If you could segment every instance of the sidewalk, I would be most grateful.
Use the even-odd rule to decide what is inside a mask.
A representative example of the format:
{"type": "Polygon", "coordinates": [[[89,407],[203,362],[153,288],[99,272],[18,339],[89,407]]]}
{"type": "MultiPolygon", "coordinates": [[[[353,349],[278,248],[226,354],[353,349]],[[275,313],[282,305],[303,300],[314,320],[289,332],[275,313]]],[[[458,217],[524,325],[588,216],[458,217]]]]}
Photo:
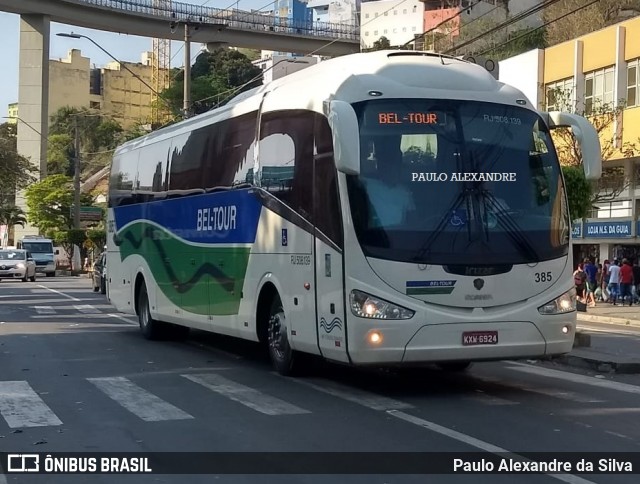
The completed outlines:
{"type": "Polygon", "coordinates": [[[600,372],[633,373],[640,373],[640,306],[615,306],[605,303],[600,303],[594,308],[587,308],[587,312],[578,312],[578,328],[574,350],[569,354],[560,358],[561,362],[567,365],[591,369],[600,372]]]}

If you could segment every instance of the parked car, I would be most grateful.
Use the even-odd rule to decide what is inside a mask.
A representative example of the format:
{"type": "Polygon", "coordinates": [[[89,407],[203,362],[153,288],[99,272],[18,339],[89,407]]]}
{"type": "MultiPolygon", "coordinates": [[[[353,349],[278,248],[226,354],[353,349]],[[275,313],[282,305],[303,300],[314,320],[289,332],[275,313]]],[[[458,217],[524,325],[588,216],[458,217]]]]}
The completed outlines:
{"type": "Polygon", "coordinates": [[[15,279],[20,279],[25,283],[28,279],[35,283],[36,277],[36,264],[30,252],[26,250],[14,249],[8,250],[0,250],[0,279],[6,278],[15,279]]]}
{"type": "Polygon", "coordinates": [[[106,294],[106,252],[102,252],[96,261],[93,268],[93,275],[92,279],[93,283],[93,289],[95,293],[99,291],[103,294],[106,294]]]}

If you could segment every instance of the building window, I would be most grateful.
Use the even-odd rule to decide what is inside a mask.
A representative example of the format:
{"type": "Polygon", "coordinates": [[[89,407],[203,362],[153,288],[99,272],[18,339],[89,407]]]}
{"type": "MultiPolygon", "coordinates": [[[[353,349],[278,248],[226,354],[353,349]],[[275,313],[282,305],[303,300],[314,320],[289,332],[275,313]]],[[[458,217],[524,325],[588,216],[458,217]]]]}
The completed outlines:
{"type": "Polygon", "coordinates": [[[379,12],[376,12],[375,15],[376,19],[379,15],[379,12]]]}
{"type": "Polygon", "coordinates": [[[413,26],[412,29],[413,33],[414,32],[417,30],[416,26],[413,26]]]}
{"type": "Polygon", "coordinates": [[[397,33],[397,28],[394,28],[393,31],[393,33],[397,33]]]}
{"type": "Polygon", "coordinates": [[[552,83],[550,83],[545,86],[546,98],[546,109],[549,111],[573,111],[573,97],[574,85],[573,78],[569,78],[552,83]]]}
{"type": "Polygon", "coordinates": [[[369,13],[366,13],[365,16],[365,18],[369,18],[369,13]]]}
{"type": "Polygon", "coordinates": [[[384,13],[384,16],[388,16],[388,12],[386,10],[384,13]]]}
{"type": "Polygon", "coordinates": [[[388,30],[386,29],[384,29],[383,33],[386,34],[387,34],[388,30]]]}
{"type": "Polygon", "coordinates": [[[378,34],[378,30],[375,30],[373,33],[374,36],[377,36],[378,34]]]}
{"type": "Polygon", "coordinates": [[[97,109],[97,110],[101,109],[101,105],[100,102],[94,101],[90,101],[90,108],[93,109],[97,109]]]}
{"type": "Polygon", "coordinates": [[[632,204],[630,200],[622,200],[620,201],[615,201],[600,203],[596,204],[589,214],[589,218],[598,219],[604,219],[620,217],[628,217],[632,216],[632,204]]]}
{"type": "Polygon", "coordinates": [[[365,34],[365,36],[369,36],[369,31],[366,31],[365,34]]]}
{"type": "Polygon", "coordinates": [[[403,14],[407,14],[407,9],[403,9],[403,14]]]}
{"type": "Polygon", "coordinates": [[[611,107],[613,104],[614,80],[614,67],[612,67],[591,72],[585,75],[585,113],[590,114],[604,107],[611,107]]]}
{"type": "Polygon", "coordinates": [[[403,27],[402,30],[404,32],[406,32],[406,27],[403,27]]]}
{"type": "Polygon", "coordinates": [[[637,59],[628,63],[627,80],[627,106],[640,106],[639,92],[640,82],[640,59],[637,59]]]}
{"type": "Polygon", "coordinates": [[[396,15],[397,15],[397,10],[393,10],[393,14],[396,15]]]}

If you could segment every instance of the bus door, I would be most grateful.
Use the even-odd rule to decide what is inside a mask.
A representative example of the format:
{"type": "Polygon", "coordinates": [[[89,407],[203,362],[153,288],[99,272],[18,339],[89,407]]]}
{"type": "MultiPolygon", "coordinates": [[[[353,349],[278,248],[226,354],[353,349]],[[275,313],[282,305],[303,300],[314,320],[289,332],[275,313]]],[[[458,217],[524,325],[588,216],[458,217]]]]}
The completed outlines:
{"type": "Polygon", "coordinates": [[[342,228],[340,204],[338,193],[337,174],[333,157],[333,146],[330,128],[324,115],[316,114],[315,127],[313,191],[315,235],[314,239],[316,307],[316,319],[319,348],[323,356],[329,359],[348,362],[345,317],[342,228]]]}

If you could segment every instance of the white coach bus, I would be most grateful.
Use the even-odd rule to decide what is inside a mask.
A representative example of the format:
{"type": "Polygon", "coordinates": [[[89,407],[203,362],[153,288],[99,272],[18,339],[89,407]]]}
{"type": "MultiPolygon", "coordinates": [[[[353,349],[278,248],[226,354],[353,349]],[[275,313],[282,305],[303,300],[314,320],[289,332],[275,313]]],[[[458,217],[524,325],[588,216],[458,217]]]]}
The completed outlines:
{"type": "Polygon", "coordinates": [[[110,179],[107,265],[109,297],[118,310],[138,315],[143,336],[151,339],[195,328],[266,343],[275,368],[285,375],[297,370],[303,352],[346,364],[387,366],[437,363],[448,369],[464,369],[473,361],[549,356],[571,351],[577,321],[570,252],[570,224],[564,182],[549,130],[558,126],[570,127],[580,144],[587,178],[598,178],[601,172],[600,144],[596,132],[586,119],[566,113],[539,113],[519,90],[497,81],[481,67],[459,59],[414,51],[382,51],[345,56],[327,61],[239,95],[227,105],[127,143],[115,152],[110,179]]]}

